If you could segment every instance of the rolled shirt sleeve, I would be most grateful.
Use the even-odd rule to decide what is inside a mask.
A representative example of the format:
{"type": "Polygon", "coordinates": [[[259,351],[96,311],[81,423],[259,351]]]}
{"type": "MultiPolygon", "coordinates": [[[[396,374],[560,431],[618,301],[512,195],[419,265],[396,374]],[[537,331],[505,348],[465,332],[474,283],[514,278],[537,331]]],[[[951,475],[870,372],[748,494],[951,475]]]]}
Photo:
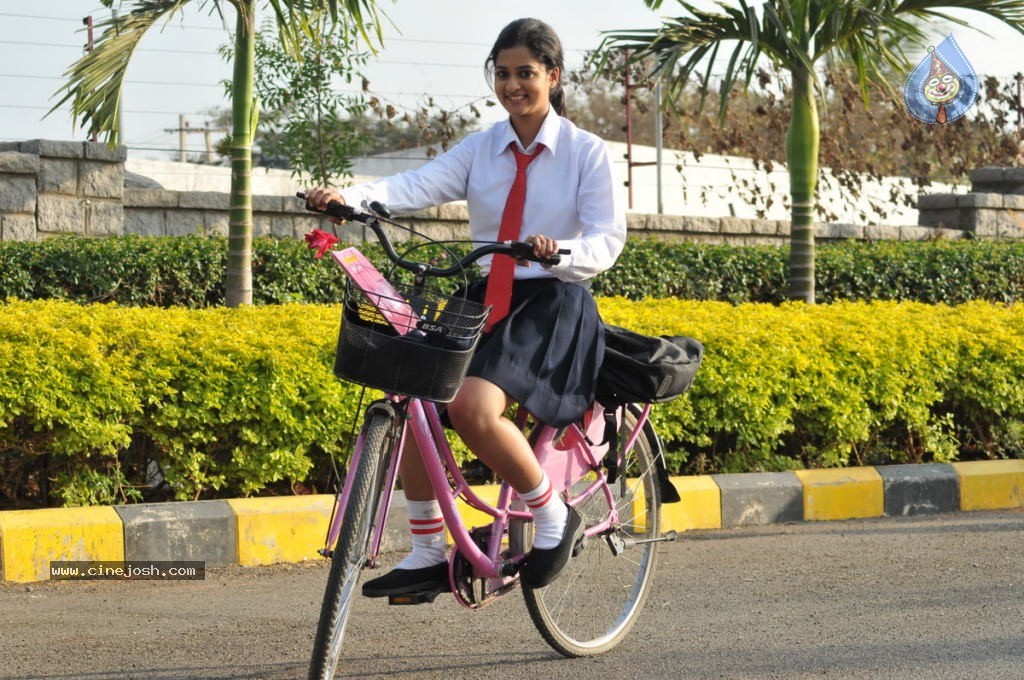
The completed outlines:
{"type": "Polygon", "coordinates": [[[576,199],[580,236],[565,238],[553,237],[557,239],[560,247],[571,251],[570,256],[564,256],[562,262],[548,269],[558,278],[567,281],[580,281],[589,279],[612,267],[623,249],[626,236],[625,212],[617,204],[613,184],[610,156],[605,143],[595,138],[596,143],[580,159],[580,181],[576,199]]]}

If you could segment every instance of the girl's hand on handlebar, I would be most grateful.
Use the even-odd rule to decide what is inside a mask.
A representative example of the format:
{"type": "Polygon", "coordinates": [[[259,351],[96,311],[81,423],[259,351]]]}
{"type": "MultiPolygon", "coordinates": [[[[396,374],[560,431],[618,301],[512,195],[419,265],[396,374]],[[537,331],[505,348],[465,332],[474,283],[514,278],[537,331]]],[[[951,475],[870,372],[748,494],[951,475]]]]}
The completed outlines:
{"type": "MultiPolygon", "coordinates": [[[[528,236],[525,241],[534,245],[533,254],[539,258],[550,258],[559,251],[557,240],[538,234],[528,236]]],[[[529,266],[529,261],[521,260],[517,263],[524,266],[529,266]]]]}
{"type": "MultiPolygon", "coordinates": [[[[329,203],[333,201],[344,205],[345,201],[338,192],[332,189],[324,187],[314,187],[305,192],[306,203],[308,208],[322,212],[326,210],[329,203]]],[[[336,224],[340,224],[344,221],[332,216],[328,216],[329,221],[336,224]]]]}

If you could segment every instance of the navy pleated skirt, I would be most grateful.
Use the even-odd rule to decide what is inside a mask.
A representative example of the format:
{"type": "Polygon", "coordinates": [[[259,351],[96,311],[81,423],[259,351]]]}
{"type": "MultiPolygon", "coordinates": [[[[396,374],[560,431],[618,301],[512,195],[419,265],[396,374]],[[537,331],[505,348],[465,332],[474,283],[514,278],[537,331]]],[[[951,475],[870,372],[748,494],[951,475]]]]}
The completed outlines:
{"type": "MultiPolygon", "coordinates": [[[[555,427],[563,427],[579,420],[593,400],[598,374],[604,353],[604,329],[593,297],[585,286],[552,278],[515,280],[509,314],[481,339],[470,365],[468,375],[483,378],[497,385],[542,422],[555,427]]],[[[484,280],[470,284],[466,297],[482,302],[487,284],[484,280]]]]}

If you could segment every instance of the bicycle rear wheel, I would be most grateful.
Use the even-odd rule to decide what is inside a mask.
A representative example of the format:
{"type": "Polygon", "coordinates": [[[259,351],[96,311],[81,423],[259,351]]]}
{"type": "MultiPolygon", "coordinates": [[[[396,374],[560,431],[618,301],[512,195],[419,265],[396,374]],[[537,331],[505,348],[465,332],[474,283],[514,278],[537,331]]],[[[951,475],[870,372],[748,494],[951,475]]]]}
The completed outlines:
{"type": "MultiPolygon", "coordinates": [[[[613,496],[619,519],[609,530],[585,539],[582,552],[572,558],[561,575],[552,583],[541,589],[524,588],[524,596],[532,621],[546,641],[558,652],[568,657],[592,656],[606,652],[619,644],[633,626],[647,597],[654,570],[658,543],[642,541],[658,538],[660,529],[660,495],[655,459],[658,448],[654,429],[648,424],[621,462],[618,478],[612,486],[613,496]]],[[[605,520],[611,511],[603,494],[599,493],[580,501],[575,507],[589,527],[605,520]]],[[[619,442],[626,443],[637,425],[636,413],[627,408],[619,430],[619,442]]],[[[592,472],[568,491],[570,501],[597,478],[592,472]]],[[[528,525],[516,525],[512,531],[525,532],[528,525]]]]}
{"type": "Polygon", "coordinates": [[[370,537],[394,439],[393,416],[381,410],[371,410],[367,415],[362,434],[362,449],[356,468],[349,473],[354,476],[338,539],[332,555],[332,561],[322,605],[309,672],[309,680],[329,680],[334,677],[353,596],[367,558],[370,537]]]}

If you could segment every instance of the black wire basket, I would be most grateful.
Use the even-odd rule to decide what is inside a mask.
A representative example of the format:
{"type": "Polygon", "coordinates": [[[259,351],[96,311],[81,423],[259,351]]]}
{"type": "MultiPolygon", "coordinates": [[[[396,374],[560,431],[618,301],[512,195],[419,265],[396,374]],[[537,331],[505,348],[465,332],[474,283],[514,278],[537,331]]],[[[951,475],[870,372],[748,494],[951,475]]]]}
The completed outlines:
{"type": "Polygon", "coordinates": [[[476,302],[398,283],[390,283],[400,297],[364,292],[347,280],[334,372],[337,377],[387,392],[415,397],[429,401],[447,403],[453,399],[464,378],[487,316],[487,307],[476,302]],[[396,331],[393,324],[409,329],[404,335],[396,331]]]}

